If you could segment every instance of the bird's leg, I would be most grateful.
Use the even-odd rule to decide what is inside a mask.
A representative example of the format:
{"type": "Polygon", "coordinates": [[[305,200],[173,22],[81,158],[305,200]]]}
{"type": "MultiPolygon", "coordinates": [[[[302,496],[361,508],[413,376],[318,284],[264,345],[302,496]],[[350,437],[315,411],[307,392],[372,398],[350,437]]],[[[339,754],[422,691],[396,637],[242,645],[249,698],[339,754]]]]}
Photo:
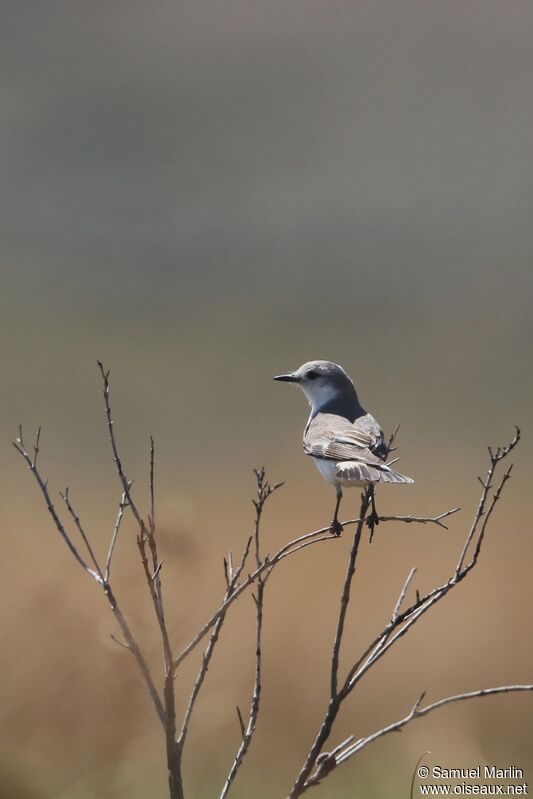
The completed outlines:
{"type": "Polygon", "coordinates": [[[338,515],[340,504],[342,497],[342,490],[339,485],[336,489],[337,498],[336,503],[334,515],[330,528],[332,533],[339,537],[343,530],[343,526],[338,520],[338,515]]]}
{"type": "Polygon", "coordinates": [[[380,520],[376,510],[375,501],[375,491],[374,484],[370,486],[371,491],[370,496],[371,508],[371,512],[367,518],[366,523],[370,530],[370,543],[372,543],[374,532],[374,528],[378,525],[380,520]]]}

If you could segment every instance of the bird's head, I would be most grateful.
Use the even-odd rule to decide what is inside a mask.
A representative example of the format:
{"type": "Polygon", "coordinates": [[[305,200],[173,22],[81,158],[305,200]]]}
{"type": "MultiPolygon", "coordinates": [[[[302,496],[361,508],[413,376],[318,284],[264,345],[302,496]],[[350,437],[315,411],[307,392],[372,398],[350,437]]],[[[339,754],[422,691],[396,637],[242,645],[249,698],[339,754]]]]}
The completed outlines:
{"type": "Polygon", "coordinates": [[[295,371],[275,376],[274,380],[294,383],[301,388],[314,411],[318,410],[337,400],[355,396],[355,389],[352,381],[342,367],[330,361],[320,360],[306,362],[295,371]]]}

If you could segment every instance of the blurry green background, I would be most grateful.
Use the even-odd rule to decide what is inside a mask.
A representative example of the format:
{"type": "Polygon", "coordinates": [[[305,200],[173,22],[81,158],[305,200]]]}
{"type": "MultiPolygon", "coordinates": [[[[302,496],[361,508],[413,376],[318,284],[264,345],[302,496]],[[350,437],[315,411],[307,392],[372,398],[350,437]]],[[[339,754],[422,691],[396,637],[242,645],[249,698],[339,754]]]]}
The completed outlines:
{"type": "MultiPolygon", "coordinates": [[[[287,481],[265,515],[266,550],[329,521],[334,494],[300,449],[307,411],[302,395],[270,378],[311,358],[335,359],[353,375],[362,401],[388,430],[401,421],[401,469],[416,478],[416,486],[379,491],[381,512],[434,514],[459,503],[464,509],[449,529],[384,525],[362,549],[345,651],[354,656],[387,618],[410,567],[418,565],[416,587],[425,591],[450,573],[475,507],[488,444],[504,443],[519,423],[524,431],[513,478],[493,522],[478,569],[369,676],[345,708],[334,737],[366,734],[405,714],[423,688],[431,700],[453,692],[532,679],[531,398],[533,203],[533,6],[529,2],[300,1],[2,2],[1,48],[1,442],[2,616],[0,792],[10,799],[115,799],[166,796],[161,733],[128,655],[108,639],[114,626],[101,595],[67,554],[10,442],[20,421],[29,432],[43,424],[41,463],[54,495],[67,484],[100,553],[106,549],[120,492],[106,438],[96,358],[111,368],[117,435],[140,501],[146,497],[148,434],[157,442],[158,507],[170,622],[176,646],[183,645],[216,605],[223,590],[222,556],[245,542],[252,524],[253,467],[265,464],[272,479],[287,481]]],[[[278,568],[266,595],[264,708],[248,760],[235,785],[235,797],[283,797],[312,740],[327,698],[329,651],[349,540],[349,533],[336,543],[313,547],[278,568]]],[[[424,750],[441,766],[516,765],[532,775],[533,699],[525,694],[452,706],[373,746],[314,791],[330,799],[407,797],[414,764],[424,750]]],[[[216,795],[239,741],[234,707],[248,702],[253,668],[253,606],[249,597],[231,614],[193,723],[184,767],[195,798],[216,795]]],[[[159,656],[130,524],[124,527],[116,570],[117,593],[156,664],[159,656]]],[[[186,698],[197,659],[177,681],[180,704],[186,698]]],[[[356,515],[358,492],[347,493],[344,516],[356,515]]]]}

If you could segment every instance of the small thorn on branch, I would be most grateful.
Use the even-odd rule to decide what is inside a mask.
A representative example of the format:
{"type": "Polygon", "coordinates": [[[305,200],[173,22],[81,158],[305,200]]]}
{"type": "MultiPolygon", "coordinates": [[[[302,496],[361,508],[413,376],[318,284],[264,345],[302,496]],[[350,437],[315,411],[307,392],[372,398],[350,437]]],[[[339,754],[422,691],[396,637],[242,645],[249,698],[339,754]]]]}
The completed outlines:
{"type": "Polygon", "coordinates": [[[33,447],[34,455],[31,468],[35,470],[38,455],[39,451],[39,445],[41,433],[41,426],[39,426],[36,433],[35,442],[33,447]]]}
{"type": "Polygon", "coordinates": [[[228,588],[230,584],[230,577],[227,559],[224,556],[223,561],[223,567],[226,584],[228,588]]]}
{"type": "Polygon", "coordinates": [[[239,706],[236,706],[236,710],[238,718],[241,734],[242,739],[244,739],[246,734],[245,726],[241,711],[239,706]]]}
{"type": "Polygon", "coordinates": [[[115,635],[111,634],[110,637],[117,645],[129,651],[131,650],[131,647],[126,643],[122,641],[115,637],[115,635]]]}
{"type": "Polygon", "coordinates": [[[415,703],[411,712],[412,715],[415,715],[419,708],[426,695],[426,691],[423,691],[415,703]]]}

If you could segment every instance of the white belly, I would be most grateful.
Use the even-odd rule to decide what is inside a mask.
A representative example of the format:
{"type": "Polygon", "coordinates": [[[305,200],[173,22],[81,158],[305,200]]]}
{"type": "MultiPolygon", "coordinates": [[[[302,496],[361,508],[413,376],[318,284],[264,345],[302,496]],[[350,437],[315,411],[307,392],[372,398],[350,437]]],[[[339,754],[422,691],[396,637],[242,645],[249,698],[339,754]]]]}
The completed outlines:
{"type": "Polygon", "coordinates": [[[318,458],[313,458],[314,463],[324,478],[334,485],[337,489],[338,486],[349,487],[366,487],[369,483],[353,480],[343,480],[339,478],[336,472],[338,462],[332,459],[318,458]]]}

